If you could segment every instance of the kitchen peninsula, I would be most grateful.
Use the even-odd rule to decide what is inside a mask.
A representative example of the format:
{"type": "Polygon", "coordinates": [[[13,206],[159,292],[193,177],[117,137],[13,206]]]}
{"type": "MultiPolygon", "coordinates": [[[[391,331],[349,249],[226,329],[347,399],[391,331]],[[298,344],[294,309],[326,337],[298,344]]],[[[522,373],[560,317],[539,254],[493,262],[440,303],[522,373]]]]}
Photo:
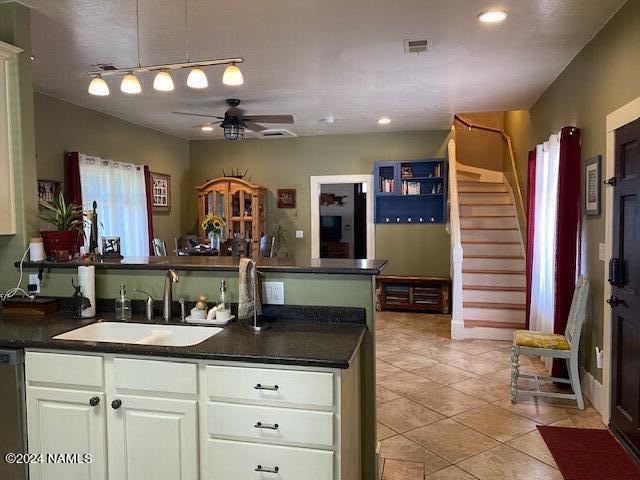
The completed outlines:
{"type": "MultiPolygon", "coordinates": [[[[163,374],[194,380],[192,387],[170,385],[168,391],[197,402],[200,407],[199,438],[207,438],[200,451],[200,478],[219,479],[221,474],[234,475],[266,451],[281,460],[280,478],[289,479],[289,475],[306,463],[317,468],[315,475],[307,478],[351,480],[374,478],[375,465],[374,308],[374,279],[384,266],[386,261],[321,259],[302,262],[289,259],[260,259],[257,266],[265,281],[283,282],[286,305],[266,305],[265,313],[273,316],[271,329],[257,334],[248,331],[236,322],[200,344],[184,347],[173,347],[59,340],[52,338],[58,334],[98,321],[110,321],[112,313],[99,314],[95,320],[72,321],[70,314],[62,312],[41,319],[0,316],[0,346],[27,349],[27,386],[57,381],[40,377],[49,365],[65,365],[65,371],[73,371],[75,365],[104,365],[95,369],[100,379],[90,384],[105,394],[105,409],[112,413],[112,401],[128,395],[141,395],[138,389],[156,391],[157,385],[139,385],[140,380],[159,377],[157,368],[163,368],[163,374]],[[246,431],[237,431],[234,418],[280,416],[294,423],[310,421],[309,428],[285,431],[281,426],[271,438],[266,428],[279,428],[264,421],[246,431]],[[281,389],[275,398],[256,396],[256,385],[281,389]],[[329,430],[315,431],[323,414],[336,419],[329,430]],[[360,465],[356,471],[347,459],[360,455],[360,465]],[[359,425],[361,435],[349,438],[349,430],[359,425]],[[292,397],[287,397],[283,384],[295,389],[292,397]],[[226,470],[214,471],[211,466],[228,463],[226,470]],[[253,385],[249,389],[240,383],[245,380],[253,385]],[[348,391],[355,384],[355,399],[348,391]],[[238,458],[232,462],[223,462],[228,457],[238,458]],[[359,443],[359,452],[349,447],[359,443]],[[324,457],[333,451],[331,461],[324,457]]],[[[180,282],[174,285],[174,298],[183,297],[190,302],[202,295],[215,299],[220,280],[225,280],[233,303],[238,301],[238,259],[230,257],[146,257],[96,263],[96,291],[99,307],[117,296],[120,284],[148,291],[156,300],[161,298],[164,275],[170,267],[180,274],[180,282]]],[[[25,262],[23,268],[28,272],[43,270],[42,295],[68,298],[78,262],[25,262]]],[[[122,427],[107,422],[108,442],[123,435],[122,427]]],[[[268,474],[273,465],[255,464],[250,469],[268,474]]],[[[120,451],[118,459],[111,457],[104,464],[124,461],[126,454],[120,451]]],[[[131,322],[147,322],[140,317],[131,322]]]]}

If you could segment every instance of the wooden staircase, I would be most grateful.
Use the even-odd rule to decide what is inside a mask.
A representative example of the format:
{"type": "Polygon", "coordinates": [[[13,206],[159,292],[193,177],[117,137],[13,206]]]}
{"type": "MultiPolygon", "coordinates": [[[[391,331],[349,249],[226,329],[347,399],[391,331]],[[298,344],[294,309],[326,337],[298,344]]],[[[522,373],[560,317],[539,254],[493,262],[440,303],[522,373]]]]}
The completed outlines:
{"type": "MultiPolygon", "coordinates": [[[[461,241],[463,250],[462,275],[464,328],[478,329],[478,338],[511,338],[513,329],[525,328],[526,295],[525,290],[525,264],[524,251],[513,194],[506,181],[498,182],[480,181],[478,176],[460,171],[458,175],[458,191],[461,241]]],[[[470,338],[477,336],[470,332],[470,338]]]]}

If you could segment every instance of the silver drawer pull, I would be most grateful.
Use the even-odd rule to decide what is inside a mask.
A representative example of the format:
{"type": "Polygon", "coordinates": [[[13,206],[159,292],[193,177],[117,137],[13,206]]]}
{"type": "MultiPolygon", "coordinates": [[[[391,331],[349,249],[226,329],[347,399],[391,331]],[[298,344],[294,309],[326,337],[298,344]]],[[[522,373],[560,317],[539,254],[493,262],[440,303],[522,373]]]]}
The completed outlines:
{"type": "Polygon", "coordinates": [[[279,429],[279,425],[277,423],[273,424],[265,424],[259,421],[254,425],[255,428],[262,429],[278,430],[279,429]]]}
{"type": "Polygon", "coordinates": [[[257,467],[253,471],[267,473],[271,473],[275,474],[279,472],[279,468],[278,466],[272,467],[264,467],[261,465],[257,465],[257,467]]]}
{"type": "Polygon", "coordinates": [[[279,391],[279,386],[277,385],[269,386],[271,385],[263,385],[259,383],[255,385],[254,389],[259,390],[279,391]]]}

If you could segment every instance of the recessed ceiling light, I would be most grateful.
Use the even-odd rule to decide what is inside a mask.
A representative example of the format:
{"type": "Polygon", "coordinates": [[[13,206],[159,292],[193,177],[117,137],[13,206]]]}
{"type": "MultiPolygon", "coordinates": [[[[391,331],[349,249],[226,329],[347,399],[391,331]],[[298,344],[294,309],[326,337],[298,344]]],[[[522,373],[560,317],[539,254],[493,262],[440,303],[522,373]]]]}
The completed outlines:
{"type": "Polygon", "coordinates": [[[484,23],[498,23],[504,21],[507,17],[508,14],[506,10],[489,10],[482,13],[478,16],[479,20],[484,23]]]}
{"type": "Polygon", "coordinates": [[[382,117],[378,119],[377,123],[380,125],[387,125],[391,123],[391,119],[390,119],[387,117],[382,117]]]}
{"type": "Polygon", "coordinates": [[[205,125],[201,127],[201,130],[207,132],[213,131],[213,129],[214,129],[212,125],[205,125]]]}
{"type": "Polygon", "coordinates": [[[328,124],[333,124],[335,121],[335,117],[332,115],[327,115],[321,119],[322,122],[328,124]]]}

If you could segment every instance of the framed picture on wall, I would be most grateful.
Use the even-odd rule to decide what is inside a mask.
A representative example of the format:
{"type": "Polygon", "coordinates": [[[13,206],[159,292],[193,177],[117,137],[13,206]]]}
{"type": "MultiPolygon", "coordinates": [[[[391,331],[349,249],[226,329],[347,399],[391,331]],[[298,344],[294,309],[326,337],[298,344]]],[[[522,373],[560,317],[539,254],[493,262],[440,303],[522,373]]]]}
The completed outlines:
{"type": "Polygon", "coordinates": [[[584,176],[584,210],[586,215],[593,216],[599,216],[601,212],[601,155],[597,155],[590,158],[585,161],[584,176]]]}
{"type": "Polygon", "coordinates": [[[53,180],[37,180],[38,197],[38,201],[52,202],[54,198],[58,196],[61,190],[61,182],[53,180]]]}
{"type": "Polygon", "coordinates": [[[277,203],[278,208],[296,208],[296,189],[278,189],[277,193],[278,205],[277,203]]]}
{"type": "Polygon", "coordinates": [[[171,211],[171,179],[169,175],[151,172],[153,200],[153,212],[165,212],[167,213],[171,211]]]}

